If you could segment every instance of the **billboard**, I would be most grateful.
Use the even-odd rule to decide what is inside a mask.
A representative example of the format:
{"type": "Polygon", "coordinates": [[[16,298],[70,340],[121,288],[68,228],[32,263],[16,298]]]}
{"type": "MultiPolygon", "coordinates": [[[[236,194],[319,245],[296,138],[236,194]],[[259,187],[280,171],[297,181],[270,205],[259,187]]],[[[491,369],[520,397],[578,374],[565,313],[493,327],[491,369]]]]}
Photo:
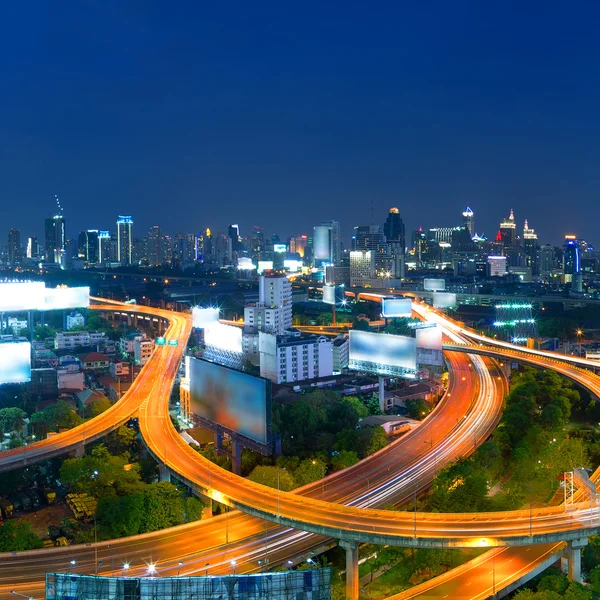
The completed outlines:
{"type": "Polygon", "coordinates": [[[257,377],[214,363],[191,357],[186,357],[186,374],[189,379],[191,408],[194,414],[222,427],[232,433],[237,433],[266,446],[269,441],[271,414],[270,398],[271,384],[269,380],[257,377]]]}
{"type": "Polygon", "coordinates": [[[252,270],[256,269],[256,266],[252,263],[252,259],[248,257],[241,257],[239,258],[238,259],[238,263],[237,268],[240,270],[252,270]]]}
{"type": "Polygon", "coordinates": [[[442,339],[442,329],[437,327],[431,327],[416,329],[417,360],[418,366],[427,365],[440,367],[443,366],[442,339]]]}
{"type": "Polygon", "coordinates": [[[382,309],[381,313],[384,318],[404,318],[412,316],[412,300],[409,298],[382,298],[382,309]]]}
{"type": "Polygon", "coordinates": [[[286,245],[284,244],[274,244],[274,252],[277,253],[286,253],[287,249],[286,245]]]}
{"type": "Polygon", "coordinates": [[[0,283],[0,312],[10,312],[32,310],[37,310],[44,306],[46,290],[44,282],[7,282],[5,283],[0,283]]]}
{"type": "Polygon", "coordinates": [[[45,298],[45,305],[43,310],[70,309],[84,307],[88,307],[90,303],[89,296],[89,287],[58,287],[51,289],[46,289],[45,298]]]}
{"type": "Polygon", "coordinates": [[[29,342],[6,342],[0,344],[0,384],[13,383],[24,383],[31,381],[31,347],[29,342]]]}
{"type": "Polygon", "coordinates": [[[433,296],[433,304],[434,308],[447,308],[451,307],[456,306],[457,302],[456,293],[440,292],[435,292],[433,296]]]}
{"type": "Polygon", "coordinates": [[[221,350],[231,352],[242,353],[242,328],[215,322],[205,326],[204,334],[204,341],[207,346],[212,346],[221,350]]]}
{"type": "Polygon", "coordinates": [[[345,290],[344,286],[340,286],[324,285],[323,288],[323,302],[327,304],[335,305],[339,305],[345,303],[345,290]]]}
{"type": "Polygon", "coordinates": [[[428,278],[424,278],[424,290],[435,291],[441,291],[445,290],[445,279],[428,278]]]}
{"type": "Polygon", "coordinates": [[[198,329],[204,329],[208,325],[219,322],[219,308],[202,308],[199,306],[195,306],[192,309],[192,325],[198,329]]]}
{"type": "Polygon", "coordinates": [[[259,274],[260,274],[267,270],[272,270],[273,268],[273,261],[258,261],[258,268],[257,270],[259,274]]]}
{"type": "Polygon", "coordinates": [[[375,333],[355,330],[350,330],[349,335],[349,368],[379,374],[392,374],[401,375],[416,372],[416,339],[408,337],[395,335],[375,333]]]}
{"type": "Polygon", "coordinates": [[[288,270],[293,273],[294,273],[300,270],[303,264],[303,262],[299,260],[291,259],[285,259],[283,265],[284,263],[284,268],[288,270]]]}

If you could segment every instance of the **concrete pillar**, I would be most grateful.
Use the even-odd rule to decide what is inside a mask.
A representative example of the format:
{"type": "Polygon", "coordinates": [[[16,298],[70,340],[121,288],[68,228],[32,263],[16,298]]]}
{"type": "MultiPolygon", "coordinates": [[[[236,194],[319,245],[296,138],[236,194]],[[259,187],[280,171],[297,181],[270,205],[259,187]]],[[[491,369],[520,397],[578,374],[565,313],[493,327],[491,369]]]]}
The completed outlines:
{"type": "Polygon", "coordinates": [[[568,571],[568,577],[570,581],[581,583],[581,549],[588,544],[588,539],[583,537],[582,539],[574,540],[568,543],[567,549],[568,571]]]}
{"type": "Polygon", "coordinates": [[[232,459],[232,470],[234,474],[241,476],[241,463],[242,447],[237,441],[233,440],[231,441],[232,459]]]}
{"type": "Polygon", "coordinates": [[[340,547],[344,548],[346,552],[346,600],[358,600],[359,592],[359,586],[358,551],[358,543],[353,541],[340,540],[339,543],[340,547]]]}
{"type": "Polygon", "coordinates": [[[195,496],[205,504],[205,508],[203,510],[202,515],[202,519],[210,518],[213,516],[212,507],[212,499],[204,494],[198,491],[194,488],[192,488],[192,492],[194,496],[195,496]]]}
{"type": "Polygon", "coordinates": [[[74,454],[76,458],[80,458],[84,456],[85,452],[85,447],[83,443],[75,448],[75,450],[74,454]]]}
{"type": "Polygon", "coordinates": [[[384,414],[386,411],[385,391],[384,382],[385,380],[383,376],[380,375],[378,379],[379,381],[379,401],[380,409],[384,414]]]}
{"type": "Polygon", "coordinates": [[[170,482],[170,472],[168,468],[164,465],[160,464],[159,467],[159,481],[163,482],[164,481],[170,482]]]}
{"type": "Polygon", "coordinates": [[[219,432],[214,432],[214,444],[215,452],[219,452],[222,448],[223,437],[222,434],[218,433],[219,432]]]}

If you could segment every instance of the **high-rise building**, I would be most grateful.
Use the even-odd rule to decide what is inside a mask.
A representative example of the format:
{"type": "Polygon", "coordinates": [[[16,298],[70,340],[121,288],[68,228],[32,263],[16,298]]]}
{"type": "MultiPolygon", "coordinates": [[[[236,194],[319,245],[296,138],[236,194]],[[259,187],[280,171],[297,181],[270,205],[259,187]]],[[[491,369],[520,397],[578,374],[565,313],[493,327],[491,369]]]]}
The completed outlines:
{"type": "Polygon", "coordinates": [[[341,240],[339,222],[335,221],[328,221],[314,227],[313,242],[313,257],[316,263],[325,264],[332,264],[336,265],[340,263],[341,257],[341,240]]]}
{"type": "Polygon", "coordinates": [[[36,236],[32,236],[28,238],[27,246],[26,255],[28,259],[35,259],[39,257],[39,244],[36,236]]]}
{"type": "Polygon", "coordinates": [[[298,254],[304,259],[306,252],[306,247],[308,244],[308,235],[293,235],[289,240],[288,244],[288,248],[290,252],[298,254]]]}
{"type": "Polygon", "coordinates": [[[97,260],[98,264],[102,265],[113,260],[113,257],[111,253],[111,235],[109,231],[98,231],[98,243],[97,260]]]}
{"type": "Polygon", "coordinates": [[[380,226],[377,225],[359,226],[355,228],[355,251],[370,251],[374,258],[374,266],[377,273],[384,271],[389,271],[390,256],[388,252],[388,248],[386,243],[386,239],[380,226]]]}
{"type": "Polygon", "coordinates": [[[350,285],[353,287],[358,286],[362,286],[370,280],[374,278],[375,274],[375,255],[370,251],[360,251],[356,250],[350,252],[350,285]]]}
{"type": "Polygon", "coordinates": [[[524,223],[523,238],[523,246],[525,254],[525,266],[530,267],[533,275],[537,275],[539,273],[538,260],[537,261],[538,253],[538,237],[534,229],[529,227],[527,218],[524,223]]]}
{"type": "Polygon", "coordinates": [[[548,277],[552,276],[554,270],[556,266],[555,263],[555,250],[553,246],[549,244],[541,246],[539,254],[539,271],[541,276],[548,277]]]}
{"type": "Polygon", "coordinates": [[[387,242],[399,242],[404,253],[404,250],[406,245],[405,232],[405,226],[397,208],[395,207],[390,208],[388,216],[384,224],[383,231],[387,242]]]}
{"type": "Polygon", "coordinates": [[[269,307],[274,307],[282,309],[282,315],[281,320],[283,329],[289,329],[292,325],[292,289],[291,284],[286,276],[261,276],[259,282],[259,304],[269,307]]]}
{"type": "Polygon", "coordinates": [[[565,235],[565,239],[563,249],[563,270],[565,283],[572,283],[572,287],[573,291],[582,292],[581,252],[580,244],[575,235],[565,235]]]}
{"type": "Polygon", "coordinates": [[[8,260],[10,265],[13,266],[20,264],[22,256],[20,234],[20,230],[13,228],[9,230],[8,237],[8,260]]]}
{"type": "Polygon", "coordinates": [[[509,247],[515,246],[517,242],[516,233],[516,226],[514,214],[511,208],[509,218],[503,220],[500,225],[500,232],[504,246],[509,247]]]}
{"type": "Polygon", "coordinates": [[[475,230],[474,213],[472,209],[467,206],[465,210],[462,214],[463,220],[463,227],[468,230],[469,234],[472,238],[475,234],[475,230]]]}
{"type": "Polygon", "coordinates": [[[78,239],[78,256],[84,259],[87,264],[98,263],[99,235],[98,230],[85,230],[80,232],[78,239]]]}
{"type": "Polygon", "coordinates": [[[231,241],[231,248],[233,253],[239,252],[242,248],[242,241],[240,235],[239,224],[233,224],[228,226],[228,237],[231,241]]]}
{"type": "Polygon", "coordinates": [[[64,217],[60,214],[51,217],[45,220],[45,253],[47,262],[59,265],[63,268],[66,266],[66,244],[65,221],[64,217]]]}
{"type": "Polygon", "coordinates": [[[149,266],[158,266],[163,264],[164,255],[162,245],[163,236],[159,226],[156,225],[151,227],[145,238],[145,255],[146,261],[149,266]]]}
{"type": "Polygon", "coordinates": [[[132,264],[132,245],[133,237],[132,233],[133,221],[131,216],[123,216],[119,215],[117,222],[117,261],[123,266],[128,266],[132,264]]]}

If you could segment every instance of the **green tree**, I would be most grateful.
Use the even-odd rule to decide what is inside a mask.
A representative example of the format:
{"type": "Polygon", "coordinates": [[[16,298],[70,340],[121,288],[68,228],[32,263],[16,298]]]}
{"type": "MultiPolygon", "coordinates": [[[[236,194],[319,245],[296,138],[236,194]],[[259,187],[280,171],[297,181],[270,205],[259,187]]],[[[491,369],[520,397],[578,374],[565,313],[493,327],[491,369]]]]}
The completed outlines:
{"type": "Polygon", "coordinates": [[[144,500],[144,496],[142,492],[120,497],[112,496],[105,496],[99,499],[97,510],[97,520],[99,529],[103,538],[110,539],[131,536],[140,533],[142,525],[146,518],[144,500]]]}
{"type": "Polygon", "coordinates": [[[131,451],[137,434],[133,428],[122,425],[116,430],[107,435],[104,440],[104,444],[109,452],[113,455],[120,455],[125,453],[129,454],[131,451]]]}
{"type": "Polygon", "coordinates": [[[423,420],[431,411],[429,406],[422,398],[412,399],[406,400],[406,407],[408,412],[408,416],[414,419],[423,420]]]}
{"type": "Polygon", "coordinates": [[[318,459],[304,459],[294,472],[294,477],[300,487],[321,479],[325,476],[327,468],[324,462],[318,459]]]}
{"type": "Polygon", "coordinates": [[[182,493],[179,489],[169,482],[160,482],[149,485],[145,488],[143,493],[144,501],[144,517],[141,532],[143,533],[166,528],[182,524],[185,520],[185,516],[182,493]]]}
{"type": "Polygon", "coordinates": [[[4,434],[22,430],[24,422],[27,417],[27,413],[19,408],[9,407],[11,408],[6,408],[0,409],[0,433],[4,434]]]}
{"type": "Polygon", "coordinates": [[[66,401],[60,400],[53,404],[49,405],[41,411],[36,412],[31,415],[30,422],[35,433],[38,437],[42,437],[51,431],[57,431],[61,429],[70,429],[80,424],[82,420],[66,401]]]}
{"type": "Polygon", "coordinates": [[[98,416],[109,408],[113,404],[108,397],[104,396],[93,398],[90,402],[85,404],[84,413],[86,418],[94,418],[98,416]]]}
{"type": "Polygon", "coordinates": [[[39,536],[32,531],[30,523],[22,520],[8,520],[0,526],[0,552],[10,552],[27,550],[41,548],[43,544],[39,536]]]}
{"type": "Polygon", "coordinates": [[[288,471],[277,467],[267,466],[257,466],[249,475],[250,480],[263,485],[284,491],[290,491],[297,487],[297,484],[292,474],[288,471]]]}
{"type": "Polygon", "coordinates": [[[202,518],[203,511],[206,506],[207,505],[196,497],[186,497],[184,500],[184,506],[185,522],[189,522],[199,520],[202,518]]]}
{"type": "Polygon", "coordinates": [[[342,450],[334,455],[331,459],[331,464],[333,471],[338,471],[343,469],[355,465],[359,460],[358,456],[355,451],[342,450]]]}

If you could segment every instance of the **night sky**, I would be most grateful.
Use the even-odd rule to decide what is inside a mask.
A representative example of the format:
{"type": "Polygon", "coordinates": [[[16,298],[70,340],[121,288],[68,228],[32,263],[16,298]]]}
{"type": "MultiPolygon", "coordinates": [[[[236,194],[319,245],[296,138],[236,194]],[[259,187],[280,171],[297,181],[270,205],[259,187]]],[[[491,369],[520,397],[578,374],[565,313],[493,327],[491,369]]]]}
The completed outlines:
{"type": "Polygon", "coordinates": [[[370,223],[373,204],[376,222],[382,222],[390,206],[398,206],[408,228],[455,225],[467,203],[476,211],[476,230],[493,236],[500,220],[514,207],[520,231],[525,216],[544,242],[558,243],[567,230],[600,245],[597,229],[600,222],[600,4],[596,2],[347,2],[256,2],[76,1],[1,3],[0,173],[1,245],[10,227],[20,227],[23,235],[43,235],[43,219],[53,213],[53,194],[58,194],[64,207],[69,238],[84,228],[114,229],[117,214],[132,214],[136,238],[158,223],[169,233],[198,231],[206,226],[219,231],[238,221],[245,236],[256,223],[282,236],[309,231],[320,220],[338,218],[347,240],[354,225],[370,223]]]}

